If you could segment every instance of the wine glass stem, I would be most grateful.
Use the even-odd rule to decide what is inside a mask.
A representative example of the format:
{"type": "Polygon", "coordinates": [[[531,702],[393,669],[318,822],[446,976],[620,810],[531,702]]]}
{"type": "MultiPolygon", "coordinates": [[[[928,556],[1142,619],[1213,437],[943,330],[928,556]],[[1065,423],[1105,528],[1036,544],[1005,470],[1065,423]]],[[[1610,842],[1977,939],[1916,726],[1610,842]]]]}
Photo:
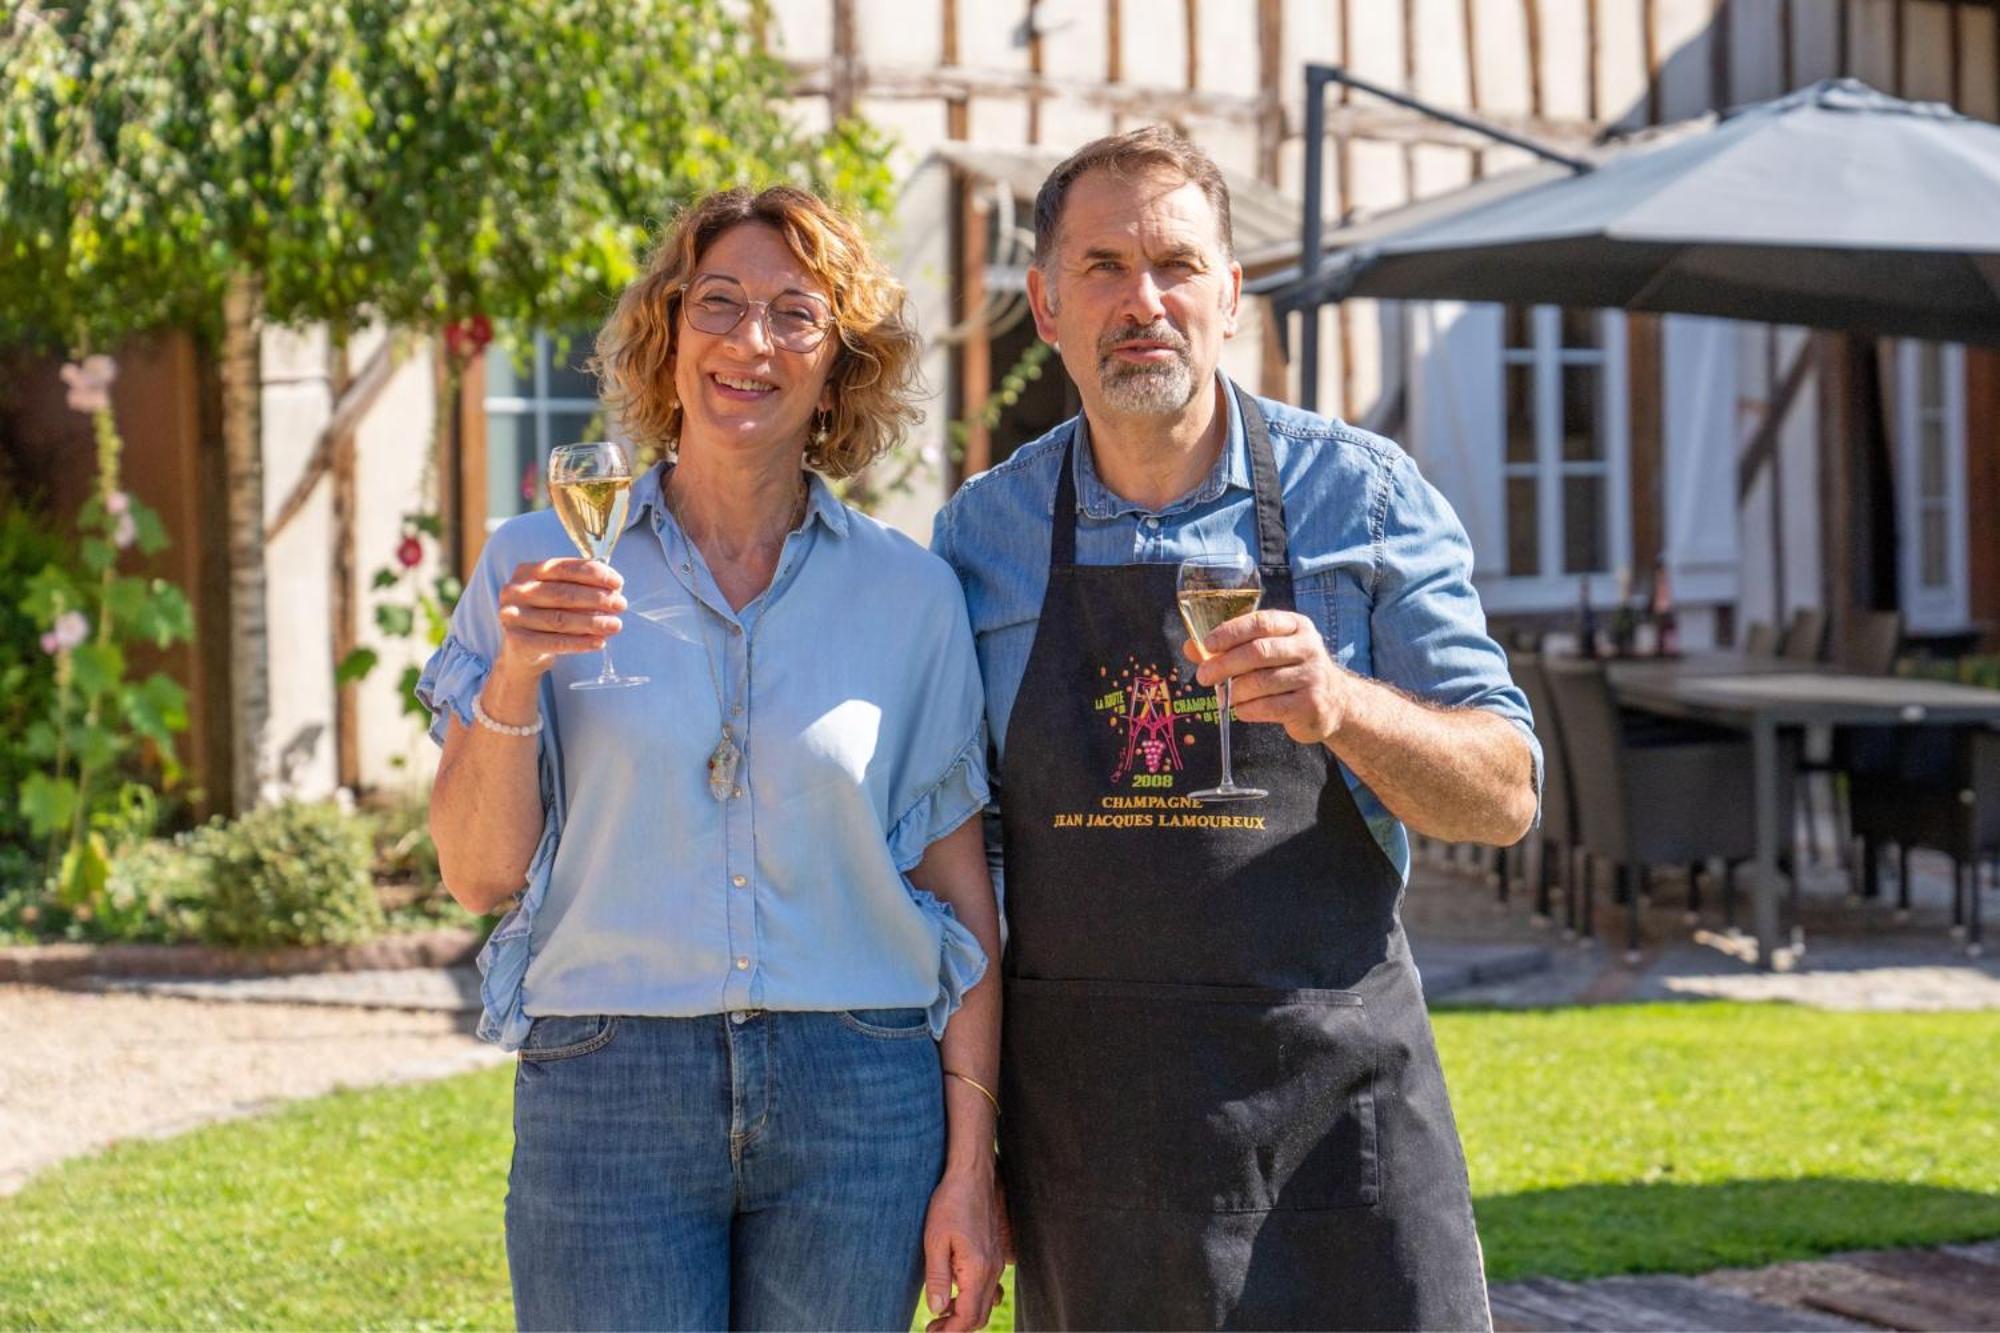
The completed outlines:
{"type": "Polygon", "coordinates": [[[1224,679],[1216,688],[1219,711],[1219,735],[1221,766],[1220,787],[1225,790],[1234,787],[1231,754],[1230,715],[1232,695],[1232,680],[1224,679]]]}
{"type": "Polygon", "coordinates": [[[608,641],[601,651],[602,665],[598,681],[602,683],[610,683],[620,680],[613,663],[608,641]]]}

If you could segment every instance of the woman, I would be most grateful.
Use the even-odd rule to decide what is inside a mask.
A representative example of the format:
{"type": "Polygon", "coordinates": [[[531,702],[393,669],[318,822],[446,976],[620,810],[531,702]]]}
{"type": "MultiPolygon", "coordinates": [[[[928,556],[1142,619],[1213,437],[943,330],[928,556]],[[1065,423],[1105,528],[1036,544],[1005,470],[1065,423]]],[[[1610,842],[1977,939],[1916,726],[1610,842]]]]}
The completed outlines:
{"type": "Polygon", "coordinates": [[[608,566],[573,558],[553,512],[515,517],[494,533],[419,688],[444,745],[430,817],[446,884],[475,913],[520,897],[483,952],[483,1035],[520,1050],[506,1235],[518,1319],[524,1328],[906,1328],[921,1285],[936,1329],[982,1328],[996,1293],[1000,1251],[992,1169],[1000,999],[984,965],[999,950],[997,914],[976,816],[987,799],[981,693],[960,591],[949,568],[905,537],[842,505],[822,478],[854,475],[910,423],[918,344],[903,317],[903,294],[849,222],[809,194],[783,187],[712,195],[678,218],[598,341],[606,403],[627,432],[671,459],[635,481],[624,534],[608,566]],[[636,689],[570,691],[614,637],[619,671],[651,678],[636,689]]]}

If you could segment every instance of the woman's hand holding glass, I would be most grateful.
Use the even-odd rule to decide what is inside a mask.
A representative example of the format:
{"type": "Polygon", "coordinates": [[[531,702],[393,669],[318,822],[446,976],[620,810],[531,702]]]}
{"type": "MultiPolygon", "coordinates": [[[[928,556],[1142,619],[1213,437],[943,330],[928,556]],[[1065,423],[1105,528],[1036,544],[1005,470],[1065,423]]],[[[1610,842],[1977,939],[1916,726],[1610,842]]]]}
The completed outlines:
{"type": "Polygon", "coordinates": [[[626,608],[622,576],[609,565],[576,557],[560,557],[518,565],[500,592],[498,617],[503,637],[493,674],[521,682],[536,681],[563,655],[600,651],[622,628],[621,614],[626,608]]]}

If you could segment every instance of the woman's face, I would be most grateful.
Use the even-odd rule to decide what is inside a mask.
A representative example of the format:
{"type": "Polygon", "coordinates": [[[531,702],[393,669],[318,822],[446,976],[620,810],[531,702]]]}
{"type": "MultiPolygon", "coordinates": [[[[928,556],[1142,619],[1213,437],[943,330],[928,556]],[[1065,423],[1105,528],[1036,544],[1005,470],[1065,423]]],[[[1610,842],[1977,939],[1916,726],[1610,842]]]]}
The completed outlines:
{"type": "Polygon", "coordinates": [[[833,327],[829,292],[802,265],[777,231],[760,223],[743,223],[721,234],[701,257],[683,294],[677,324],[673,374],[682,409],[681,448],[759,451],[781,446],[803,449],[814,414],[832,404],[828,381],[840,342],[833,327]],[[705,332],[698,321],[717,327],[740,315],[726,332],[705,332]],[[795,349],[817,336],[817,345],[803,351],[795,349]]]}

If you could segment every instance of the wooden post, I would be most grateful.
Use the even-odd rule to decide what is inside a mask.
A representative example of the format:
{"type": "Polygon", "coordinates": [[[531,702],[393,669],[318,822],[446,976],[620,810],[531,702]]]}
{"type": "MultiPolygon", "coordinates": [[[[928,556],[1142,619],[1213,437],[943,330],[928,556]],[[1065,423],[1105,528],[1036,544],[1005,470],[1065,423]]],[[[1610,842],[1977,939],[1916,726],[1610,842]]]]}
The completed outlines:
{"type": "MultiPolygon", "coordinates": [[[[1973,346],[1966,349],[1967,452],[1967,493],[1982,513],[1993,497],[2000,496],[2000,349],[1973,346]]],[[[1983,644],[1989,649],[2000,640],[2000,537],[1983,526],[1970,539],[1968,617],[1987,626],[1983,644]]]]}
{"type": "Polygon", "coordinates": [[[487,372],[485,352],[473,356],[461,372],[454,406],[460,524],[456,573],[463,577],[473,569],[483,548],[486,532],[489,461],[487,422],[484,405],[487,372]]]}
{"type": "MultiPolygon", "coordinates": [[[[1477,0],[1461,0],[1461,21],[1466,59],[1467,78],[1466,95],[1468,110],[1477,116],[1482,108],[1479,72],[1479,53],[1477,15],[1477,0]]],[[[1485,167],[1485,152],[1476,148],[1472,150],[1471,175],[1476,180],[1483,178],[1485,167]]]]}
{"type": "Polygon", "coordinates": [[[226,483],[226,538],[228,551],[230,700],[232,753],[228,771],[230,812],[240,814],[257,806],[263,772],[263,745],[269,717],[269,648],[264,560],[261,413],[261,284],[254,275],[238,274],[230,279],[225,292],[221,367],[222,425],[226,483]]]}
{"type": "MultiPolygon", "coordinates": [[[[356,430],[344,429],[332,443],[330,467],[333,539],[329,567],[332,659],[337,668],[358,644],[355,524],[357,505],[356,430]]],[[[352,791],[360,786],[358,681],[345,681],[336,686],[334,712],[336,784],[352,791]]],[[[352,380],[347,331],[335,328],[329,355],[329,399],[337,404],[348,391],[352,380]]]]}
{"type": "Polygon", "coordinates": [[[1647,125],[1659,125],[1662,114],[1660,90],[1661,59],[1659,43],[1657,0],[1643,0],[1641,22],[1643,56],[1646,66],[1645,120],[1647,125]]]}
{"type": "Polygon", "coordinates": [[[960,300],[956,318],[969,327],[960,345],[960,418],[968,424],[958,481],[987,469],[992,463],[990,430],[978,419],[991,393],[991,353],[989,333],[983,319],[974,320],[986,305],[985,270],[989,259],[987,210],[981,205],[971,181],[962,179],[958,189],[960,200],[960,300]]]}
{"type": "Polygon", "coordinates": [[[1275,187],[1281,183],[1281,147],[1285,136],[1285,121],[1281,85],[1285,76],[1283,44],[1283,0],[1258,0],[1258,51],[1261,97],[1258,121],[1259,154],[1258,173],[1260,181],[1275,187]]]}
{"type": "Polygon", "coordinates": [[[1632,561],[1635,580],[1647,576],[1664,552],[1664,517],[1662,505],[1663,435],[1663,396],[1660,316],[1635,312],[1627,315],[1627,349],[1629,394],[1630,504],[1632,516],[1632,561]]]}
{"type": "Polygon", "coordinates": [[[1732,42],[1733,12],[1729,0],[1713,0],[1709,50],[1711,83],[1710,94],[1712,107],[1719,111],[1728,108],[1733,101],[1732,42]]]}

